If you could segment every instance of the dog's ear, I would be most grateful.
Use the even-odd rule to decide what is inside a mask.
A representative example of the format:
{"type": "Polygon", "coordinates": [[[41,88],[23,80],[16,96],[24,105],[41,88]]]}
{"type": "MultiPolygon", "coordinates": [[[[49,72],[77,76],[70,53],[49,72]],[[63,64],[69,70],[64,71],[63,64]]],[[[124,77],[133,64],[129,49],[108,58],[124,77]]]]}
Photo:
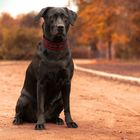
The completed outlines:
{"type": "Polygon", "coordinates": [[[35,21],[41,20],[40,19],[42,16],[43,18],[46,13],[51,7],[47,7],[45,8],[44,8],[39,12],[37,16],[35,16],[35,21]]]}
{"type": "Polygon", "coordinates": [[[74,11],[70,10],[67,8],[66,9],[66,10],[68,13],[70,23],[73,27],[75,20],[76,22],[77,16],[77,15],[74,11]]]}

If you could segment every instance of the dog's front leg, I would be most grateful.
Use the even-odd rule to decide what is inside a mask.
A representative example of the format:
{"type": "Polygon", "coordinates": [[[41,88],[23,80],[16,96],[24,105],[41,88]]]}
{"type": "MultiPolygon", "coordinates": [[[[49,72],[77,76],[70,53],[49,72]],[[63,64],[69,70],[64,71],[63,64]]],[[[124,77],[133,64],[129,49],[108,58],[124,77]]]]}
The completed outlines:
{"type": "Polygon", "coordinates": [[[45,123],[44,107],[45,99],[44,100],[45,93],[43,92],[45,92],[43,84],[40,83],[40,80],[37,84],[37,114],[38,112],[37,116],[38,114],[37,118],[37,122],[35,128],[37,130],[41,130],[45,129],[44,123],[45,123]]]}
{"type": "Polygon", "coordinates": [[[68,128],[77,128],[78,126],[72,119],[70,111],[70,97],[71,83],[70,81],[67,81],[64,85],[62,89],[62,95],[64,104],[64,108],[65,120],[68,128]]]}

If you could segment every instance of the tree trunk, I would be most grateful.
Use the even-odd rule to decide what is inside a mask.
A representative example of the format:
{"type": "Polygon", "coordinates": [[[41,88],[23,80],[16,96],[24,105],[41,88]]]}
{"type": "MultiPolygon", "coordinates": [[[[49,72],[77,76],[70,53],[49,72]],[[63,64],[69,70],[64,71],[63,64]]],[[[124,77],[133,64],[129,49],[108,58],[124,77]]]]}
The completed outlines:
{"type": "Polygon", "coordinates": [[[111,38],[108,42],[108,60],[112,60],[112,43],[111,38]]]}
{"type": "Polygon", "coordinates": [[[98,50],[96,42],[92,41],[94,42],[90,43],[91,53],[91,57],[94,58],[99,58],[99,50],[98,50]]]}

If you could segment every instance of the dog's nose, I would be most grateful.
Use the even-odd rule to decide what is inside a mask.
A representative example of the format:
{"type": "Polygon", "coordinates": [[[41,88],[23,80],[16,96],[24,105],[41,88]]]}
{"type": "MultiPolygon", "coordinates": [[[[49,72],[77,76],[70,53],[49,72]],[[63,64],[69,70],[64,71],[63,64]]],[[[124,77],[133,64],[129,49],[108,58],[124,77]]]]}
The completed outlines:
{"type": "Polygon", "coordinates": [[[64,31],[64,25],[58,25],[57,27],[59,33],[60,31],[60,33],[64,31]]]}

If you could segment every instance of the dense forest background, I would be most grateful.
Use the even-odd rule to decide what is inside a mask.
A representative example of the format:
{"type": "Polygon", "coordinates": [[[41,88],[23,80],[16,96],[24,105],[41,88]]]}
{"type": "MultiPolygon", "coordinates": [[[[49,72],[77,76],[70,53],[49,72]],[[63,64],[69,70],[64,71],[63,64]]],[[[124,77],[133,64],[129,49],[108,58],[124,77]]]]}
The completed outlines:
{"type": "MultiPolygon", "coordinates": [[[[69,45],[72,50],[74,57],[84,58],[82,57],[91,58],[98,58],[109,59],[109,60],[118,58],[121,59],[140,59],[140,0],[79,0],[74,2],[78,5],[78,18],[74,26],[70,29],[69,36],[69,45]]],[[[41,40],[42,36],[42,28],[41,30],[42,21],[36,23],[34,19],[37,13],[36,12],[32,12],[27,14],[18,16],[14,18],[8,13],[2,13],[0,17],[0,59],[19,59],[17,60],[26,59],[30,59],[33,55],[36,49],[37,44],[41,40]]]]}

